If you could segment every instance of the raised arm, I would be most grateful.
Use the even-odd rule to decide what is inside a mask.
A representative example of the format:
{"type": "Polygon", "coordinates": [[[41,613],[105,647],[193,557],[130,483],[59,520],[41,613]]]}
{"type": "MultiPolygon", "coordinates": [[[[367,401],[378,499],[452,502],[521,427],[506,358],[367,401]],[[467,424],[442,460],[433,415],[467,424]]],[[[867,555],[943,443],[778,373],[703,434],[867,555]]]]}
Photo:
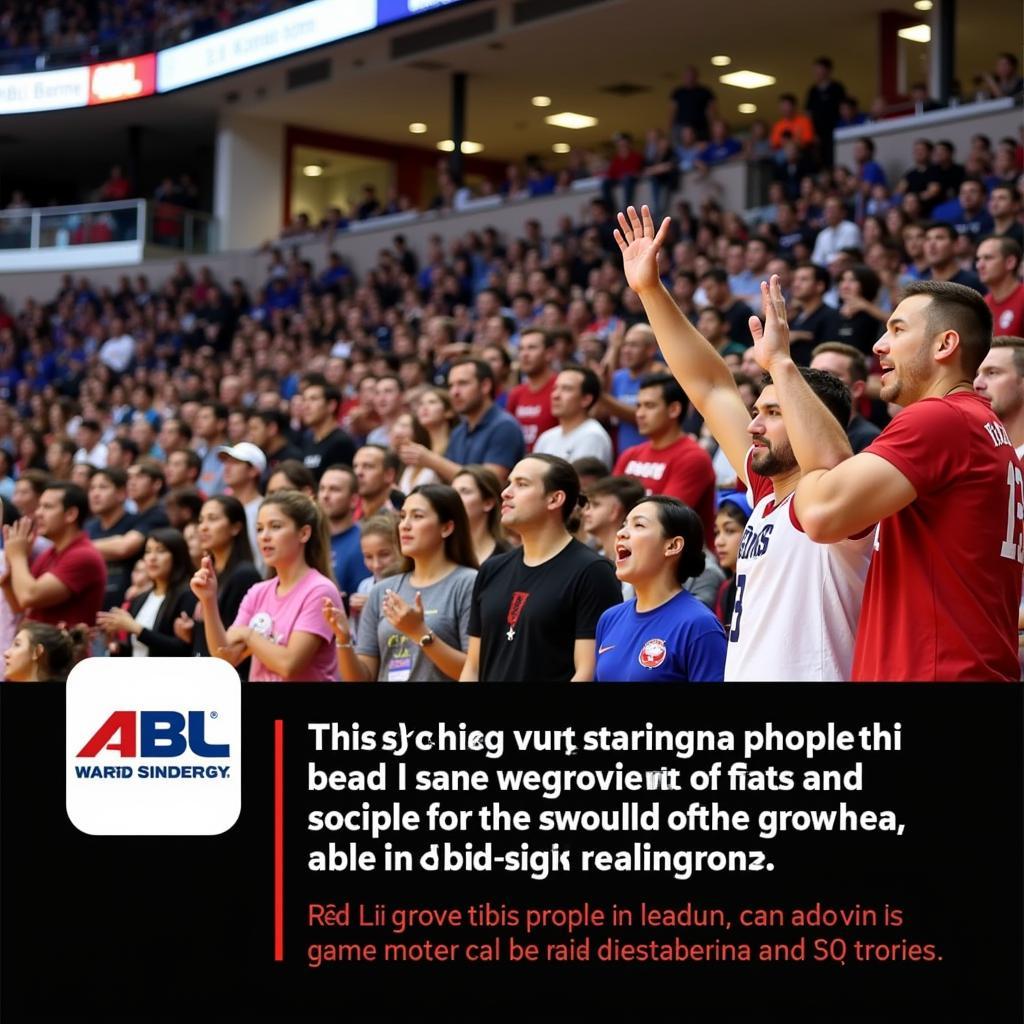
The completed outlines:
{"type": "Polygon", "coordinates": [[[639,296],[669,367],[690,400],[703,417],[740,478],[745,479],[745,459],[751,439],[747,431],[750,415],[736,386],[731,371],[713,347],[689,322],[662,283],[658,271],[658,257],[671,221],[666,217],[656,234],[649,208],[644,205],[639,216],[633,207],[618,215],[620,228],[614,234],[623,256],[623,264],[628,284],[639,296]]]}

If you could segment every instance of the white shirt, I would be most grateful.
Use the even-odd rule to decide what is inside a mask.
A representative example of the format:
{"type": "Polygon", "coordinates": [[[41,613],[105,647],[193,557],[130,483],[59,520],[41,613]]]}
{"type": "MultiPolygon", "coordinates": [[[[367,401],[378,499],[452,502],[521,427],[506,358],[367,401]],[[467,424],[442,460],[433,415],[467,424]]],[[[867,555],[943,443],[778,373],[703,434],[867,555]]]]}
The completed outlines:
{"type": "Polygon", "coordinates": [[[853,222],[844,220],[834,227],[824,227],[817,237],[811,259],[814,264],[827,267],[836,254],[843,248],[861,246],[861,235],[860,230],[853,222]]]}
{"type": "Polygon", "coordinates": [[[728,633],[725,681],[844,681],[850,678],[856,632],[873,545],[874,527],[861,536],[830,544],[818,544],[804,534],[794,513],[792,493],[776,505],[770,480],[751,470],[751,448],[746,457],[748,497],[753,510],[742,535],[736,571],[736,601],[728,633]]]}
{"type": "MultiPolygon", "coordinates": [[[[135,617],[137,623],[145,629],[153,629],[161,607],[167,595],[158,595],[151,590],[135,617]]],[[[132,657],[149,657],[149,647],[136,636],[132,636],[132,657]]]]}
{"type": "Polygon", "coordinates": [[[611,467],[614,463],[612,442],[607,432],[596,420],[588,419],[568,433],[560,426],[549,429],[540,435],[533,449],[535,453],[555,455],[572,462],[583,457],[594,456],[601,460],[606,466],[611,467]]]}
{"type": "Polygon", "coordinates": [[[248,536],[253,556],[253,563],[262,576],[266,567],[263,557],[259,549],[257,531],[257,519],[259,509],[263,500],[263,496],[258,496],[243,506],[246,514],[248,536]]]}
{"type": "Polygon", "coordinates": [[[100,441],[90,451],[83,448],[79,448],[74,457],[74,463],[88,463],[98,469],[106,468],[108,457],[107,445],[100,441]]]}

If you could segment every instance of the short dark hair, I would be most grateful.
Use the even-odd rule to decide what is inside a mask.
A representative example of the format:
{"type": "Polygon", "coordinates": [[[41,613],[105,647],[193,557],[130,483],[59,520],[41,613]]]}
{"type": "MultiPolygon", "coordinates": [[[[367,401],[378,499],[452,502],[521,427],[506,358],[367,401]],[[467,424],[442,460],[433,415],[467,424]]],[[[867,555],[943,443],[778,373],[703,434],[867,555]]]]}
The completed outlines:
{"type": "Polygon", "coordinates": [[[571,363],[562,367],[562,372],[572,372],[581,376],[581,396],[590,396],[592,400],[587,409],[593,409],[600,398],[602,390],[600,377],[589,367],[571,363]]]}
{"type": "Polygon", "coordinates": [[[333,402],[337,405],[340,404],[342,397],[340,389],[336,386],[329,383],[324,375],[320,373],[308,373],[302,377],[302,389],[303,391],[311,387],[319,387],[323,390],[324,397],[327,402],[333,402]]]}
{"type": "Polygon", "coordinates": [[[481,358],[468,356],[457,359],[450,364],[449,373],[457,367],[462,366],[469,365],[474,367],[475,377],[478,382],[490,381],[493,395],[495,380],[493,371],[489,363],[481,358]]]}
{"type": "Polygon", "coordinates": [[[104,476],[117,489],[124,489],[127,484],[127,472],[119,467],[106,466],[98,469],[94,476],[104,476]]]}
{"type": "Polygon", "coordinates": [[[957,232],[953,225],[945,221],[929,221],[923,225],[926,235],[929,231],[936,230],[940,230],[946,233],[951,242],[955,242],[957,238],[957,232]]]}
{"type": "Polygon", "coordinates": [[[229,409],[224,403],[214,400],[208,400],[201,403],[200,408],[208,408],[212,410],[216,420],[221,421],[227,420],[229,416],[229,409]]]}
{"type": "Polygon", "coordinates": [[[527,325],[520,332],[520,341],[528,335],[537,334],[541,335],[543,340],[544,348],[549,350],[554,346],[556,338],[553,332],[539,325],[527,325]]]}
{"type": "Polygon", "coordinates": [[[1012,336],[997,336],[992,339],[990,349],[1007,348],[1012,351],[1012,359],[1017,376],[1024,377],[1024,338],[1012,336]]]}
{"type": "Polygon", "coordinates": [[[638,391],[651,388],[659,388],[666,406],[678,402],[681,406],[680,418],[686,413],[688,406],[688,398],[676,378],[669,374],[661,373],[644,375],[639,382],[638,391]]]}
{"type": "Polygon", "coordinates": [[[808,261],[804,261],[797,264],[794,270],[809,269],[813,271],[816,282],[824,286],[826,292],[831,284],[831,276],[828,270],[824,267],[808,261]]]}
{"type": "Polygon", "coordinates": [[[605,496],[613,496],[620,502],[624,510],[628,510],[644,497],[645,489],[635,478],[627,476],[605,476],[587,488],[586,493],[588,499],[605,496]]]}
{"type": "Polygon", "coordinates": [[[701,282],[710,279],[722,284],[728,284],[728,275],[725,270],[719,267],[710,267],[700,277],[701,282]]]}
{"type": "Polygon", "coordinates": [[[879,276],[870,268],[862,264],[855,264],[842,272],[842,274],[852,274],[860,286],[862,297],[870,303],[877,297],[881,284],[879,276]]]}
{"type": "Polygon", "coordinates": [[[258,410],[250,411],[249,416],[261,419],[266,426],[276,425],[279,432],[282,436],[286,435],[289,427],[289,415],[278,409],[264,409],[258,410]]]}
{"type": "Polygon", "coordinates": [[[171,455],[178,454],[184,455],[188,469],[196,472],[197,476],[201,472],[202,464],[202,460],[195,450],[190,448],[181,448],[168,453],[165,459],[165,463],[169,459],[171,455]]]}
{"type": "Polygon", "coordinates": [[[58,481],[52,480],[47,483],[46,490],[53,490],[61,493],[62,506],[65,511],[72,509],[77,511],[76,525],[80,530],[89,514],[89,505],[87,493],[78,485],[65,481],[58,481]]]}
{"type": "Polygon", "coordinates": [[[203,503],[203,499],[198,490],[193,487],[183,486],[168,492],[164,500],[165,509],[168,505],[174,504],[189,511],[191,520],[197,520],[200,514],[203,503]]]}
{"type": "Polygon", "coordinates": [[[706,562],[705,549],[705,531],[701,518],[693,509],[676,498],[666,495],[644,495],[637,500],[628,511],[643,503],[651,503],[657,507],[657,517],[665,537],[681,537],[685,543],[676,568],[677,580],[681,584],[689,579],[700,575],[704,570],[706,562]]]}
{"type": "Polygon", "coordinates": [[[545,463],[548,467],[542,479],[545,495],[561,490],[565,495],[565,500],[561,509],[563,523],[567,525],[580,503],[581,491],[579,476],[572,464],[558,456],[533,452],[524,457],[545,463]]]}
{"type": "Polygon", "coordinates": [[[909,282],[903,289],[903,299],[916,295],[927,295],[931,300],[927,308],[927,329],[932,335],[946,329],[958,332],[961,344],[963,369],[971,378],[975,376],[991,345],[993,326],[992,312],[980,294],[972,288],[949,281],[922,280],[909,282]]]}
{"type": "MultiPolygon", "coordinates": [[[[851,394],[845,383],[832,373],[820,370],[814,370],[807,367],[799,367],[801,375],[814,393],[845,429],[849,422],[852,406],[851,394]]],[[[763,387],[773,383],[770,374],[764,373],[761,383],[763,387]]]]}
{"type": "Polygon", "coordinates": [[[860,381],[866,381],[868,377],[868,363],[864,354],[854,346],[841,342],[827,341],[816,346],[811,353],[811,363],[820,354],[832,353],[847,357],[850,362],[850,372],[852,379],[860,381]]]}
{"type": "Polygon", "coordinates": [[[316,492],[316,481],[311,471],[299,459],[286,459],[271,468],[268,479],[281,472],[295,490],[309,489],[316,492]]]}
{"type": "Polygon", "coordinates": [[[1005,235],[991,235],[981,241],[994,241],[999,245],[1000,254],[1004,259],[1009,258],[1015,258],[1015,268],[1021,267],[1022,253],[1022,249],[1019,243],[1014,239],[1005,235]]]}

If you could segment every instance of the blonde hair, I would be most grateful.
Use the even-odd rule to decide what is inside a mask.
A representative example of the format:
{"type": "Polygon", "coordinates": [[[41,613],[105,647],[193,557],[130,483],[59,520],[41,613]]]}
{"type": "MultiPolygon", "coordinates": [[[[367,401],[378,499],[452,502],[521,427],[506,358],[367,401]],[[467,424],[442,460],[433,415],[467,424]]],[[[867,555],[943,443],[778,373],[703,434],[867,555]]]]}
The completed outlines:
{"type": "MultiPolygon", "coordinates": [[[[260,505],[261,509],[269,505],[275,505],[281,508],[285,515],[295,523],[298,529],[308,525],[311,529],[310,536],[305,546],[304,557],[307,564],[336,584],[332,562],[329,530],[326,517],[317,503],[304,493],[294,490],[282,490],[266,497],[260,505]]],[[[276,571],[270,568],[270,577],[276,575],[276,571]]]]}

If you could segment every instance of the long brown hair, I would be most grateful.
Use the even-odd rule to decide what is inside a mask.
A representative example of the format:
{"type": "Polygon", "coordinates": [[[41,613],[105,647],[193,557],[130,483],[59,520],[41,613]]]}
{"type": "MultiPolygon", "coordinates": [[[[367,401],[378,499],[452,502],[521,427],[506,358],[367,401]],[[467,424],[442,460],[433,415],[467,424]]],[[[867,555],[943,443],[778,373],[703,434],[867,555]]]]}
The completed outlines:
{"type": "MultiPolygon", "coordinates": [[[[312,529],[304,550],[304,557],[307,564],[336,584],[332,563],[329,531],[326,518],[318,504],[305,494],[295,490],[283,490],[266,497],[261,503],[260,508],[272,505],[280,507],[286,516],[293,521],[298,529],[308,526],[312,529]]],[[[276,570],[270,567],[268,579],[276,575],[276,570]]]]}
{"type": "Polygon", "coordinates": [[[501,485],[496,475],[491,470],[480,464],[469,464],[462,467],[455,475],[452,482],[460,476],[466,475],[472,479],[482,499],[492,501],[492,508],[486,512],[488,531],[500,547],[507,543],[507,536],[501,521],[501,485]]]}
{"type": "MultiPolygon", "coordinates": [[[[445,558],[458,565],[474,569],[479,567],[474,548],[468,518],[461,497],[450,485],[433,483],[416,486],[405,499],[417,494],[425,498],[438,517],[440,524],[451,522],[453,526],[452,532],[443,539],[445,558]]],[[[412,572],[414,566],[411,558],[405,557],[399,572],[412,572]]]]}

